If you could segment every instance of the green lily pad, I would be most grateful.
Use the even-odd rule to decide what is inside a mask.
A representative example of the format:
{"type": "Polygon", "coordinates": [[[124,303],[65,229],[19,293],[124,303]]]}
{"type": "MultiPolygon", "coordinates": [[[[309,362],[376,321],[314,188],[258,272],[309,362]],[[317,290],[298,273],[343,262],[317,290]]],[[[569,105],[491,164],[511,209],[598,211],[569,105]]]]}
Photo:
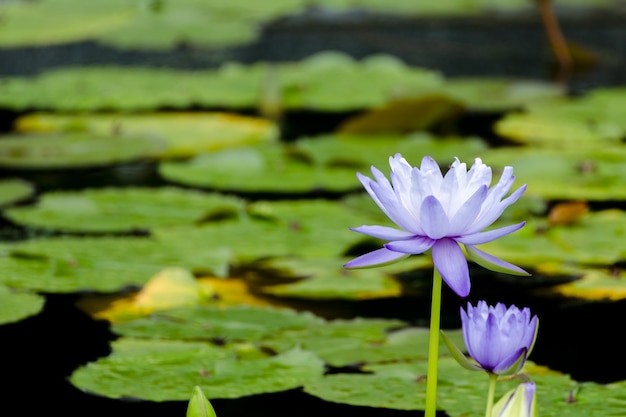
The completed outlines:
{"type": "Polygon", "coordinates": [[[338,367],[356,364],[366,361],[383,361],[392,358],[412,358],[422,356],[414,348],[396,349],[385,346],[387,338],[386,331],[406,325],[400,320],[366,319],[356,319],[351,320],[339,320],[323,323],[312,324],[306,328],[279,332],[272,337],[262,341],[263,346],[269,347],[273,350],[279,352],[291,349],[296,346],[313,352],[328,364],[338,367]]]}
{"type": "Polygon", "coordinates": [[[91,232],[102,233],[147,230],[157,226],[164,227],[175,225],[196,223],[216,217],[237,217],[243,210],[244,204],[242,200],[234,197],[171,187],[155,188],[113,188],[91,189],[75,192],[51,192],[42,194],[35,205],[5,209],[5,216],[16,223],[32,227],[73,232],[91,232]]]}
{"type": "Polygon", "coordinates": [[[383,136],[353,135],[327,136],[301,139],[290,145],[278,144],[225,150],[199,155],[191,160],[163,162],[159,165],[159,172],[166,180],[186,185],[223,190],[232,190],[248,192],[305,193],[318,191],[345,192],[362,188],[356,177],[356,171],[367,172],[372,164],[381,167],[388,166],[388,158],[398,152],[418,163],[425,154],[452,161],[455,156],[473,158],[486,148],[485,142],[475,138],[441,138],[418,134],[409,136],[387,135],[383,136]]]}
{"type": "Polygon", "coordinates": [[[229,341],[256,341],[270,336],[279,331],[291,329],[299,329],[321,321],[309,313],[297,313],[291,310],[245,306],[236,306],[227,308],[205,307],[188,308],[156,312],[148,318],[118,323],[112,326],[112,331],[123,336],[142,338],[175,339],[190,340],[204,340],[209,341],[217,339],[229,341]]]}
{"type": "Polygon", "coordinates": [[[0,325],[10,323],[17,322],[26,318],[39,314],[43,309],[45,301],[44,297],[39,295],[26,292],[22,292],[12,289],[0,284],[0,325]]]}
{"type": "Polygon", "coordinates": [[[45,292],[72,292],[85,291],[114,292],[129,286],[142,286],[155,274],[172,265],[184,267],[196,272],[200,271],[222,276],[226,274],[232,254],[227,248],[218,246],[208,249],[196,243],[179,246],[174,246],[148,238],[128,237],[121,238],[105,237],[94,238],[60,237],[33,239],[10,245],[8,254],[0,257],[0,267],[4,272],[0,277],[2,283],[12,287],[29,289],[45,292]]]}
{"type": "Polygon", "coordinates": [[[102,166],[147,159],[153,159],[162,153],[166,146],[164,141],[158,138],[142,137],[100,137],[85,133],[67,133],[65,134],[13,134],[5,135],[0,142],[0,167],[7,169],[37,170],[46,169],[61,169],[102,166]]]}
{"type": "MultiPolygon", "coordinates": [[[[580,270],[591,265],[602,266],[607,269],[612,265],[624,259],[625,253],[621,244],[626,233],[626,217],[622,211],[613,209],[589,213],[572,225],[559,225],[551,226],[543,219],[530,219],[525,227],[512,234],[479,246],[481,250],[525,268],[534,269],[556,278],[567,276],[571,277],[570,282],[585,274],[580,270]]],[[[528,277],[520,277],[522,281],[528,277]]]]}
{"type": "Polygon", "coordinates": [[[0,180],[0,207],[10,205],[25,199],[33,195],[35,190],[33,184],[27,181],[16,178],[14,179],[10,179],[0,180]]]}
{"type": "Polygon", "coordinates": [[[55,132],[87,132],[96,136],[129,137],[148,137],[159,138],[166,142],[166,149],[161,153],[160,158],[172,158],[189,157],[201,152],[256,143],[273,142],[278,138],[278,130],[274,123],[264,119],[225,113],[179,113],[129,114],[109,114],[71,115],[36,113],[23,116],[15,121],[15,130],[22,132],[38,133],[55,132]]]}
{"type": "Polygon", "coordinates": [[[482,154],[483,161],[498,170],[507,165],[513,166],[518,183],[525,183],[529,186],[527,193],[540,197],[546,200],[558,200],[617,201],[626,199],[626,189],[623,185],[622,178],[626,177],[626,166],[623,162],[626,158],[626,147],[619,145],[606,145],[601,148],[586,149],[581,151],[573,149],[506,148],[490,149],[482,154]]]}
{"type": "Polygon", "coordinates": [[[369,216],[349,209],[335,202],[317,199],[311,200],[259,201],[248,205],[249,217],[240,220],[206,224],[196,227],[157,228],[153,231],[156,239],[170,246],[182,248],[202,242],[205,249],[213,247],[227,247],[232,251],[234,258],[233,262],[249,263],[267,257],[290,256],[300,256],[304,258],[336,258],[349,248],[362,240],[362,236],[348,229],[351,224],[368,224],[372,222],[369,216]]]}
{"type": "Polygon", "coordinates": [[[514,141],[544,147],[577,148],[594,146],[598,147],[620,142],[626,134],[626,112],[621,104],[626,98],[626,89],[618,87],[599,89],[581,97],[569,98],[540,103],[528,103],[525,113],[509,114],[497,123],[494,128],[497,133],[514,141]]]}
{"type": "Polygon", "coordinates": [[[187,401],[189,394],[189,386],[200,386],[209,399],[224,398],[236,398],[250,395],[275,392],[296,388],[307,382],[321,377],[324,371],[323,363],[311,352],[295,349],[269,358],[242,360],[235,358],[233,349],[218,348],[206,343],[155,340],[135,342],[131,339],[121,339],[113,343],[113,354],[79,368],[70,376],[70,382],[79,389],[110,398],[134,398],[152,401],[187,401]]]}

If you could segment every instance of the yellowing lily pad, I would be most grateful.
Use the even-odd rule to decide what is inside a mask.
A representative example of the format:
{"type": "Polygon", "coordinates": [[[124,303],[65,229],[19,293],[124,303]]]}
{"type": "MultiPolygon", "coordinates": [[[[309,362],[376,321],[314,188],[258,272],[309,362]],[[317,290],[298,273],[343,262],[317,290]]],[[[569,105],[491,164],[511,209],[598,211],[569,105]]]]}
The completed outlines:
{"type": "Polygon", "coordinates": [[[158,226],[163,227],[204,221],[216,217],[236,217],[242,212],[244,204],[242,200],[234,197],[172,187],[154,188],[130,188],[107,188],[68,192],[51,192],[41,195],[35,205],[10,208],[5,211],[5,216],[16,223],[38,228],[76,232],[130,232],[140,230],[147,230],[158,226]]]}
{"type": "Polygon", "coordinates": [[[189,157],[201,152],[206,152],[229,147],[236,147],[242,145],[276,141],[278,134],[277,128],[270,120],[225,113],[180,113],[128,114],[61,115],[63,114],[38,113],[23,116],[15,122],[16,131],[45,133],[50,132],[87,132],[96,136],[128,137],[150,137],[162,139],[166,144],[166,149],[161,153],[160,158],[168,158],[189,157]]]}
{"type": "Polygon", "coordinates": [[[426,95],[421,97],[413,97],[392,100],[381,107],[375,108],[349,118],[340,125],[338,129],[339,133],[364,134],[371,134],[393,132],[410,132],[427,130],[447,121],[453,120],[464,110],[461,104],[442,95],[426,95]]]}

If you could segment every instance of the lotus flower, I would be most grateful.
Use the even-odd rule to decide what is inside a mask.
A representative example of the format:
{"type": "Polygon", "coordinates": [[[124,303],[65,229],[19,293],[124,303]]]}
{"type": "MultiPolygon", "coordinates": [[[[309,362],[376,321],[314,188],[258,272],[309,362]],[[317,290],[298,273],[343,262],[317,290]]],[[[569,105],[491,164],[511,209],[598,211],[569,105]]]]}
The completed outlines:
{"type": "Polygon", "coordinates": [[[412,254],[422,254],[431,248],[434,266],[451,289],[461,297],[468,296],[470,289],[469,268],[460,244],[464,246],[469,257],[477,263],[491,270],[520,275],[529,275],[526,271],[480,250],[474,246],[492,241],[524,227],[525,222],[487,231],[483,231],[495,222],[507,207],[519,199],[526,188],[525,184],[505,198],[515,180],[512,167],[505,167],[498,183],[491,187],[492,170],[477,157],[469,171],[457,158],[444,176],[435,160],[428,156],[424,157],[420,167],[412,167],[399,153],[390,158],[391,173],[389,181],[381,171],[372,166],[373,179],[358,173],[358,179],[378,206],[400,229],[377,225],[364,225],[350,230],[388,241],[382,248],[368,253],[354,259],[345,264],[345,268],[358,268],[382,265],[396,261],[412,254]]]}
{"type": "Polygon", "coordinates": [[[529,308],[519,309],[513,305],[507,309],[504,304],[498,303],[495,307],[487,305],[486,301],[479,301],[475,308],[469,302],[466,313],[461,307],[461,316],[463,336],[467,351],[474,362],[469,361],[444,333],[443,338],[455,359],[464,367],[474,370],[484,370],[491,374],[503,375],[516,373],[521,369],[535,342],[538,328],[538,319],[536,315],[532,317],[529,308]]]}
{"type": "Polygon", "coordinates": [[[513,390],[504,395],[493,407],[493,415],[499,417],[535,417],[537,416],[535,391],[536,393],[536,387],[534,382],[529,381],[521,383],[513,390]]]}

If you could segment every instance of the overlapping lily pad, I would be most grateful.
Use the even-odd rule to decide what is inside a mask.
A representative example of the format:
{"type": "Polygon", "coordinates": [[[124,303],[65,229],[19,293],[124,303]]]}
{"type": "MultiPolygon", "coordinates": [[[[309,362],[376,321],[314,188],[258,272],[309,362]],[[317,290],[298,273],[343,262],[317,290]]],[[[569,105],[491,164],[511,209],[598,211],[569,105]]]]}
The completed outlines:
{"type": "Polygon", "coordinates": [[[5,216],[16,223],[38,228],[74,232],[93,232],[100,233],[146,231],[154,227],[164,227],[185,224],[191,224],[209,220],[213,218],[236,217],[243,211],[244,202],[237,198],[220,194],[212,194],[172,187],[152,188],[113,188],[91,189],[75,192],[53,192],[42,194],[35,205],[5,209],[5,216]]]}
{"type": "Polygon", "coordinates": [[[201,152],[256,143],[273,142],[278,138],[278,131],[275,124],[266,119],[257,118],[225,113],[180,113],[115,114],[68,115],[64,114],[38,113],[21,116],[15,123],[16,131],[29,133],[70,132],[82,132],[102,137],[111,136],[113,141],[118,137],[139,137],[158,138],[166,143],[166,148],[160,153],[159,158],[170,158],[189,157],[201,152]]]}

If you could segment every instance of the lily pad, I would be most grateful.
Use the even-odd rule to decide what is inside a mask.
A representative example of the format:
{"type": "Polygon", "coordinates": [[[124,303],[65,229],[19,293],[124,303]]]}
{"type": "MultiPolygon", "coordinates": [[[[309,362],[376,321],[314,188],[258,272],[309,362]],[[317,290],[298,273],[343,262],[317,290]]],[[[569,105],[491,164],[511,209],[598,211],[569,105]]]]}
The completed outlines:
{"type": "Polygon", "coordinates": [[[31,316],[39,314],[43,309],[45,301],[44,297],[40,295],[11,289],[3,285],[0,285],[0,325],[10,323],[17,322],[31,316]]]}
{"type": "MultiPolygon", "coordinates": [[[[427,364],[426,360],[412,362],[370,365],[366,369],[374,372],[369,374],[332,374],[305,384],[304,391],[328,401],[360,406],[406,410],[423,410],[425,399],[425,379],[427,364]]],[[[619,384],[604,386],[592,383],[578,384],[566,375],[555,373],[527,362],[524,371],[537,385],[537,406],[543,416],[581,416],[598,414],[619,416],[620,407],[624,406],[624,400],[614,396],[621,389],[619,384]],[[614,398],[613,402],[607,406],[606,398],[614,398]],[[575,391],[575,400],[568,401],[575,391]]],[[[458,417],[473,415],[481,415],[484,411],[488,381],[486,373],[469,371],[461,367],[451,358],[440,358],[439,364],[438,407],[451,416],[458,417]]],[[[514,379],[498,383],[496,387],[496,398],[499,398],[515,386],[521,381],[514,379]]]]}
{"type": "Polygon", "coordinates": [[[16,178],[14,179],[8,179],[0,180],[0,207],[9,205],[27,198],[34,194],[34,186],[30,182],[16,178]]]}
{"type": "Polygon", "coordinates": [[[361,185],[356,179],[356,171],[367,172],[371,164],[379,166],[388,165],[388,158],[397,152],[401,152],[409,159],[421,160],[424,155],[438,156],[442,155],[451,160],[456,156],[462,157],[466,156],[475,157],[486,148],[485,142],[475,138],[439,138],[424,134],[408,136],[390,135],[381,136],[353,135],[327,136],[301,139],[290,145],[280,144],[224,150],[201,155],[186,161],[161,162],[159,172],[166,180],[186,185],[216,189],[249,192],[290,193],[308,193],[317,191],[346,192],[360,189],[361,185]]]}
{"type": "Polygon", "coordinates": [[[3,23],[0,29],[0,46],[5,47],[44,45],[64,43],[79,40],[92,39],[103,33],[116,30],[130,23],[134,7],[124,0],[101,1],[96,0],[90,3],[77,4],[71,0],[45,0],[32,3],[19,1],[0,4],[0,12],[3,16],[3,23]]]}
{"type": "Polygon", "coordinates": [[[154,401],[187,401],[189,394],[189,386],[200,386],[209,399],[224,398],[236,398],[250,395],[275,392],[296,388],[311,380],[320,378],[324,371],[323,363],[310,352],[296,349],[268,358],[249,360],[240,360],[235,357],[236,350],[215,347],[207,343],[154,340],[135,342],[131,339],[121,339],[113,343],[113,353],[109,356],[88,364],[74,371],[69,381],[79,389],[110,398],[132,398],[154,401]]]}
{"type": "Polygon", "coordinates": [[[476,77],[478,78],[451,78],[446,81],[444,90],[447,95],[461,103],[470,110],[488,112],[503,112],[522,108],[531,103],[549,102],[565,96],[565,91],[563,87],[557,84],[536,80],[524,80],[516,79],[476,77]]]}
{"type": "Polygon", "coordinates": [[[236,217],[243,211],[244,201],[234,197],[172,187],[154,188],[113,188],[91,189],[74,192],[51,192],[42,194],[35,205],[5,209],[5,216],[16,223],[33,227],[71,232],[92,232],[96,233],[129,232],[150,229],[157,226],[164,227],[183,224],[191,224],[208,220],[217,217],[236,217]]]}
{"type": "Polygon", "coordinates": [[[159,138],[139,137],[108,137],[96,136],[86,133],[77,133],[53,134],[13,134],[5,135],[0,142],[0,167],[7,169],[34,170],[51,169],[65,169],[111,165],[132,161],[153,159],[160,155],[166,148],[165,142],[159,138]]]}
{"type": "Polygon", "coordinates": [[[160,158],[172,158],[189,157],[201,152],[256,143],[273,142],[278,138],[278,130],[275,124],[266,119],[225,113],[187,113],[180,112],[176,113],[70,115],[43,113],[36,113],[23,116],[16,120],[15,129],[20,132],[37,133],[62,132],[86,132],[96,136],[129,137],[147,137],[158,138],[166,142],[166,149],[161,153],[160,158]]]}
{"type": "Polygon", "coordinates": [[[527,103],[526,112],[509,114],[497,123],[494,128],[497,133],[514,141],[543,147],[576,148],[595,146],[599,147],[620,142],[626,135],[626,112],[621,104],[626,98],[626,89],[615,87],[592,91],[583,97],[569,98],[540,103],[527,103]]]}
{"type": "Polygon", "coordinates": [[[142,338],[196,340],[255,341],[268,337],[283,330],[301,329],[322,321],[309,313],[297,313],[293,310],[245,306],[221,307],[198,306],[193,308],[183,308],[157,312],[148,318],[142,318],[130,321],[117,323],[112,326],[112,331],[123,336],[142,338]]]}
{"type": "Polygon", "coordinates": [[[514,166],[515,174],[519,181],[528,185],[527,193],[538,196],[546,200],[555,200],[618,201],[626,199],[626,190],[623,186],[622,178],[626,177],[626,165],[622,163],[626,158],[626,147],[618,145],[606,145],[601,148],[586,149],[578,152],[574,149],[551,149],[508,147],[487,150],[482,156],[483,160],[497,170],[507,165],[514,166]]]}
{"type": "Polygon", "coordinates": [[[110,237],[89,238],[67,237],[32,239],[10,245],[8,254],[0,258],[0,267],[5,273],[0,276],[0,281],[8,286],[46,292],[76,292],[85,290],[103,292],[114,292],[130,286],[142,286],[155,274],[164,269],[173,265],[188,268],[195,272],[203,271],[222,276],[226,274],[232,254],[226,247],[216,245],[210,249],[197,245],[173,246],[147,238],[131,237],[118,238],[110,237]]]}
{"type": "MultiPolygon", "coordinates": [[[[275,351],[281,352],[297,346],[313,352],[327,363],[333,366],[339,367],[357,364],[367,360],[376,361],[381,361],[402,353],[397,351],[387,353],[385,348],[381,348],[387,338],[386,331],[406,325],[400,320],[366,319],[356,319],[351,320],[336,320],[329,322],[312,324],[306,328],[279,332],[261,343],[275,351]]],[[[406,356],[414,357],[419,354],[413,349],[407,349],[401,352],[406,356]]]]}

